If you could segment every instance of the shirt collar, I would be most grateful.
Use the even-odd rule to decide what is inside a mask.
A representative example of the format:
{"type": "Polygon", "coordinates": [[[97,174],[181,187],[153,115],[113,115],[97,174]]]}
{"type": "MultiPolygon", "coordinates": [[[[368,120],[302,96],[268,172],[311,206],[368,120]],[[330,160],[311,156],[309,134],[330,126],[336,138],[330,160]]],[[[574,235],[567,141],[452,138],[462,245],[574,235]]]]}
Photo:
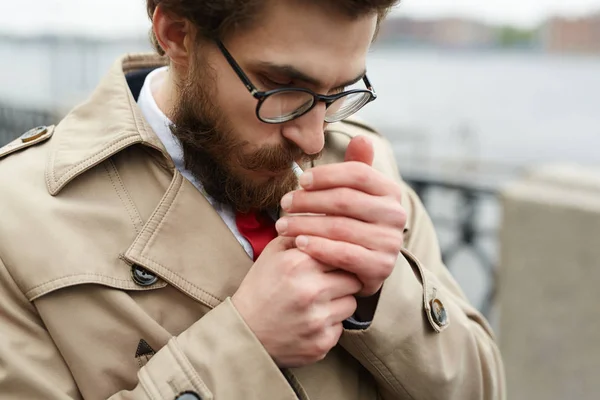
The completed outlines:
{"type": "Polygon", "coordinates": [[[161,67],[156,69],[147,75],[138,100],[138,104],[147,122],[161,141],[174,163],[176,168],[182,172],[184,169],[184,160],[182,148],[180,142],[171,132],[170,127],[173,123],[163,112],[158,106],[152,92],[152,82],[158,74],[168,71],[168,67],[161,67]]]}

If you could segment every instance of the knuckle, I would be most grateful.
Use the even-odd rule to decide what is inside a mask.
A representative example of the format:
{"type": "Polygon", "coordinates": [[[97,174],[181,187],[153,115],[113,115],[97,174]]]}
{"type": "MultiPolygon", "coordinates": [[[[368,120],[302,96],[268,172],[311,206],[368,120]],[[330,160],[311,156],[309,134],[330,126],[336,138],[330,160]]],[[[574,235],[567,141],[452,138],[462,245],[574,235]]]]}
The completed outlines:
{"type": "Polygon", "coordinates": [[[337,211],[341,213],[346,213],[350,210],[351,204],[351,192],[345,188],[340,188],[336,196],[334,197],[333,204],[337,211]]]}
{"type": "Polygon", "coordinates": [[[349,236],[352,232],[345,220],[340,218],[336,218],[331,221],[331,225],[329,231],[330,236],[338,238],[345,238],[349,236]]]}
{"type": "Polygon", "coordinates": [[[329,340],[327,339],[321,339],[316,341],[314,348],[314,353],[315,357],[321,358],[321,359],[325,357],[325,356],[331,348],[329,345],[329,340]]]}
{"type": "Polygon", "coordinates": [[[312,334],[318,334],[320,337],[326,326],[326,320],[323,316],[313,313],[309,318],[306,323],[306,327],[307,333],[312,334]]]}
{"type": "Polygon", "coordinates": [[[306,267],[311,259],[311,257],[302,251],[296,249],[292,249],[285,254],[284,262],[293,269],[297,269],[306,267]]]}
{"type": "Polygon", "coordinates": [[[314,357],[320,360],[326,357],[330,350],[334,347],[337,342],[337,340],[334,341],[334,336],[328,333],[326,333],[319,337],[315,342],[312,350],[314,357]]]}
{"type": "Polygon", "coordinates": [[[327,356],[327,352],[320,352],[316,349],[310,349],[309,352],[308,359],[310,360],[309,364],[315,363],[323,360],[327,356]]]}
{"type": "Polygon", "coordinates": [[[329,329],[329,350],[330,350],[337,345],[343,332],[343,326],[341,322],[333,326],[329,329]]]}
{"type": "Polygon", "coordinates": [[[290,237],[294,236],[294,232],[295,232],[298,225],[297,221],[297,217],[291,216],[287,216],[279,219],[281,220],[285,219],[286,225],[285,235],[287,235],[290,237]]]}
{"type": "Polygon", "coordinates": [[[362,296],[371,296],[375,294],[381,287],[384,281],[379,279],[375,280],[374,279],[367,282],[366,283],[362,292],[361,293],[362,296]]]}
{"type": "Polygon", "coordinates": [[[394,202],[390,208],[388,212],[389,220],[392,226],[400,228],[404,228],[407,218],[407,214],[404,208],[399,204],[394,202]]]}
{"type": "Polygon", "coordinates": [[[293,192],[293,199],[292,206],[295,207],[300,207],[305,206],[307,201],[307,196],[306,198],[307,193],[303,190],[297,190],[293,192]]]}
{"type": "Polygon", "coordinates": [[[372,278],[370,279],[365,281],[364,287],[361,293],[365,295],[369,296],[377,292],[378,284],[379,283],[381,283],[381,280],[377,278],[372,278]]]}
{"type": "Polygon", "coordinates": [[[393,198],[398,202],[401,202],[403,197],[403,195],[401,187],[396,183],[395,183],[392,185],[393,189],[392,194],[393,198]]]}
{"type": "MultiPolygon", "coordinates": [[[[298,260],[298,265],[303,268],[308,269],[314,267],[314,262],[311,256],[306,253],[305,252],[298,249],[294,249],[297,251],[298,255],[297,254],[298,260]]],[[[311,245],[310,241],[309,243],[309,247],[311,245]]]]}
{"type": "Polygon", "coordinates": [[[285,275],[295,275],[298,269],[302,264],[302,259],[301,252],[293,250],[291,250],[284,253],[282,257],[282,265],[277,270],[283,271],[285,275]]]}
{"type": "MultiPolygon", "coordinates": [[[[299,305],[303,308],[307,308],[313,305],[319,296],[320,291],[312,288],[301,287],[297,296],[298,305],[299,305]]],[[[311,326],[316,323],[314,318],[310,318],[308,322],[311,326]]]]}
{"type": "Polygon", "coordinates": [[[372,177],[371,176],[372,169],[363,163],[356,163],[354,169],[354,179],[360,184],[364,184],[369,183],[372,177]]]}
{"type": "Polygon", "coordinates": [[[400,204],[398,214],[398,219],[400,223],[400,227],[403,228],[406,224],[408,217],[408,215],[405,209],[400,204]]]}
{"type": "Polygon", "coordinates": [[[338,264],[344,266],[353,266],[358,264],[358,258],[354,253],[349,250],[344,250],[346,251],[339,251],[336,255],[338,264]]]}
{"type": "MultiPolygon", "coordinates": [[[[350,286],[355,289],[355,293],[361,290],[363,286],[363,284],[361,280],[358,276],[355,275],[350,273],[346,273],[348,277],[349,281],[349,282],[348,286],[350,286]]],[[[347,296],[351,299],[354,299],[354,296],[347,296]]]]}
{"type": "MultiPolygon", "coordinates": [[[[344,308],[344,313],[348,319],[350,317],[355,313],[358,305],[356,297],[354,296],[347,296],[347,302],[344,308]]],[[[362,284],[361,283],[360,288],[362,288],[362,284]]]]}
{"type": "Polygon", "coordinates": [[[379,264],[380,267],[375,269],[375,272],[373,276],[373,281],[381,282],[385,280],[390,276],[394,269],[396,264],[397,259],[397,255],[391,254],[386,254],[380,258],[382,259],[379,264]]]}
{"type": "Polygon", "coordinates": [[[397,257],[403,246],[404,240],[404,235],[402,231],[394,228],[393,232],[388,233],[385,235],[381,235],[382,238],[380,250],[384,252],[389,253],[391,257],[397,257]]]}
{"type": "Polygon", "coordinates": [[[395,236],[394,234],[395,239],[394,244],[395,242],[396,246],[394,249],[398,252],[402,249],[404,242],[405,236],[404,229],[400,229],[395,231],[395,236]]]}
{"type": "Polygon", "coordinates": [[[398,258],[398,254],[394,254],[389,254],[384,262],[384,268],[386,276],[386,277],[389,276],[395,267],[398,258]]]}

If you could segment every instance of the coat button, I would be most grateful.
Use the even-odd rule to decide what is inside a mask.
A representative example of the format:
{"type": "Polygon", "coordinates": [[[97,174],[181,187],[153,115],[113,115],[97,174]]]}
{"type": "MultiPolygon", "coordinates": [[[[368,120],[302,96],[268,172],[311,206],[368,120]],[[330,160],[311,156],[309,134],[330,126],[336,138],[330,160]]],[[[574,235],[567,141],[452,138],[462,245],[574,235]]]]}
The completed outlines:
{"type": "Polygon", "coordinates": [[[144,287],[154,285],[158,280],[157,276],[149,272],[143,268],[137,265],[133,265],[131,271],[132,277],[136,284],[144,287]]]}
{"type": "Polygon", "coordinates": [[[175,400],[202,400],[200,396],[197,393],[193,392],[184,392],[176,397],[175,400]]]}
{"type": "Polygon", "coordinates": [[[27,143],[35,140],[42,136],[48,132],[48,128],[45,126],[40,126],[35,128],[34,128],[23,134],[20,138],[23,143],[27,143]]]}
{"type": "Polygon", "coordinates": [[[442,302],[442,301],[437,298],[431,300],[430,304],[431,308],[430,313],[433,320],[438,326],[443,327],[448,324],[448,316],[445,307],[442,302]]]}

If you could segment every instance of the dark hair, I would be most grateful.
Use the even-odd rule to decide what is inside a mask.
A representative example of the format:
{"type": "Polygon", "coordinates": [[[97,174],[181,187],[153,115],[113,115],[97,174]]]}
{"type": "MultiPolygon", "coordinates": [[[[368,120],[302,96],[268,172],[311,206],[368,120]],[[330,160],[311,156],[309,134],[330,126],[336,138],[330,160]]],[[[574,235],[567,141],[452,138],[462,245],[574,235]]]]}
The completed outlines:
{"type": "MultiPolygon", "coordinates": [[[[155,9],[159,5],[167,12],[187,18],[196,25],[200,38],[209,39],[219,39],[223,38],[233,31],[239,28],[247,27],[265,4],[267,0],[146,0],[148,16],[152,19],[155,9]]],[[[350,17],[354,18],[373,13],[378,15],[378,26],[392,8],[399,0],[310,0],[331,9],[336,9],[350,17]]],[[[164,51],[160,46],[153,32],[151,31],[151,41],[158,53],[164,56],[164,51]]]]}

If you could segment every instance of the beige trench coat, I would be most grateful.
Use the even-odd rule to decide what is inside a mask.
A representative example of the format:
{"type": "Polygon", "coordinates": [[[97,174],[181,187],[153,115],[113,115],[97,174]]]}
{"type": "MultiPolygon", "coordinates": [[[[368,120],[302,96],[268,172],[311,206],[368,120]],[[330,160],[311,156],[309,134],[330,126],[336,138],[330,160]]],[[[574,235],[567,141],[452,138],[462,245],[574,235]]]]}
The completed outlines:
{"type": "Polygon", "coordinates": [[[124,73],[163,65],[164,60],[147,54],[120,59],[87,102],[76,108],[58,126],[32,131],[0,150],[0,399],[175,399],[187,391],[189,399],[309,399],[313,400],[422,399],[500,399],[504,397],[503,366],[493,335],[485,319],[470,305],[442,262],[432,223],[414,192],[399,178],[391,149],[379,135],[357,121],[332,124],[328,130],[325,155],[318,163],[340,162],[350,138],[360,134],[370,136],[376,144],[376,168],[400,181],[404,190],[404,204],[409,216],[406,246],[391,277],[386,281],[372,325],[364,331],[345,331],[339,343],[322,362],[301,368],[280,371],[229,301],[253,263],[205,198],[174,167],[163,146],[143,118],[126,81],[124,73]]]}

